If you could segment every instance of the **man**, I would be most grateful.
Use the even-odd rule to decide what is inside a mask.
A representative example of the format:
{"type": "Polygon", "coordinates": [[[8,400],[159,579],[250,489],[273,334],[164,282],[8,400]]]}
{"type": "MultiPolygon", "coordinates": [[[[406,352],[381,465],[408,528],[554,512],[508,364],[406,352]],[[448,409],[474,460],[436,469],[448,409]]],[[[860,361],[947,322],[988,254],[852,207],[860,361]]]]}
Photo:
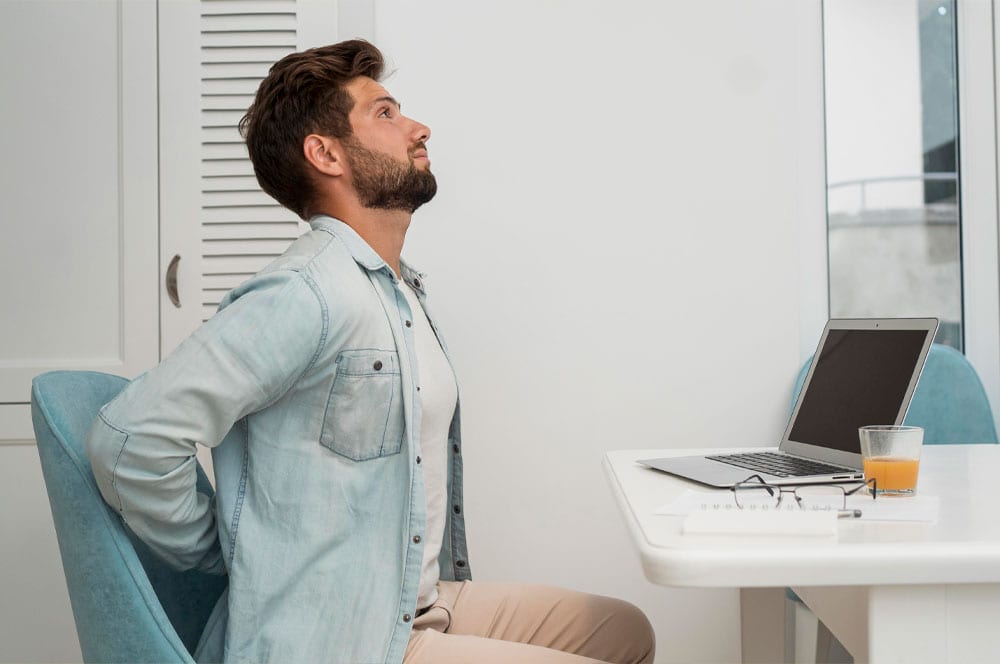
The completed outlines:
{"type": "Polygon", "coordinates": [[[625,602],[551,588],[470,582],[462,498],[462,446],[456,383],[437,328],[426,309],[423,277],[399,258],[412,213],[436,193],[427,150],[429,128],[402,115],[398,104],[378,82],[384,68],[381,53],[365,41],[351,41],[288,56],[273,66],[240,125],[261,187],[313,227],[267,268],[227,295],[218,313],[153,370],[135,380],[101,412],[90,433],[88,448],[101,494],[138,536],[172,565],[229,574],[229,585],[209,621],[195,657],[200,661],[359,662],[515,662],[652,661],[653,637],[644,615],[625,602]],[[195,443],[212,446],[217,490],[214,504],[196,491],[195,443]]]}

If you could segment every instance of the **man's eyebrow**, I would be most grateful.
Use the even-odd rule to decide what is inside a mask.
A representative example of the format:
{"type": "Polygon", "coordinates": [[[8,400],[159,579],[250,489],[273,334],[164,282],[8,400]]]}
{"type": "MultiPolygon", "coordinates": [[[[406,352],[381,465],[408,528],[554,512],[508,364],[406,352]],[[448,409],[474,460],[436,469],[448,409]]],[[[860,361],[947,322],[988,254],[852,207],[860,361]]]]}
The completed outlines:
{"type": "Polygon", "coordinates": [[[391,96],[385,95],[387,96],[381,96],[375,99],[370,103],[369,108],[373,108],[380,103],[387,102],[395,106],[399,110],[401,110],[401,105],[396,99],[391,96]]]}

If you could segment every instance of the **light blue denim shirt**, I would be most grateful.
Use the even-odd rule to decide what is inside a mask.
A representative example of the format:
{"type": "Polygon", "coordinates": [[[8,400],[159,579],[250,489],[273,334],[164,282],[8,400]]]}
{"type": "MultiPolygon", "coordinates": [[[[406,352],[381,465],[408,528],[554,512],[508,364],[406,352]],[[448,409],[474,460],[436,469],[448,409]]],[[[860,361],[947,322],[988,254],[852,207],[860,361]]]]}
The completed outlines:
{"type": "MultiPolygon", "coordinates": [[[[315,217],[311,229],[267,268],[228,294],[217,313],[158,366],[135,380],[102,410],[88,437],[88,450],[101,493],[134,532],[173,566],[229,573],[229,586],[209,621],[196,654],[198,661],[255,662],[401,662],[413,622],[422,558],[426,507],[419,445],[421,417],[411,312],[394,272],[348,225],[328,217],[315,217]],[[217,488],[214,502],[195,492],[195,443],[212,446],[217,488]]],[[[449,508],[440,564],[442,580],[470,579],[463,515],[461,445],[457,407],[449,435],[449,508]]],[[[423,276],[403,264],[403,279],[413,286],[425,308],[423,276]]]]}

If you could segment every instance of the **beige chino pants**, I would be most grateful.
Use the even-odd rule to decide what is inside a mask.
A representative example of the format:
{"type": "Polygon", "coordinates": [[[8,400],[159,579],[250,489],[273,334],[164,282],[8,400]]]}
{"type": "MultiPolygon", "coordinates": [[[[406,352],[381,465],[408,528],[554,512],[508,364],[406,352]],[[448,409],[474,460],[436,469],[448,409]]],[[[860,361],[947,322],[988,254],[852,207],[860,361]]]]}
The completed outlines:
{"type": "Polygon", "coordinates": [[[443,581],[438,584],[439,598],[427,611],[416,618],[404,657],[404,664],[580,664],[598,662],[651,664],[654,654],[654,635],[648,620],[639,609],[621,600],[546,586],[492,583],[443,581]]]}

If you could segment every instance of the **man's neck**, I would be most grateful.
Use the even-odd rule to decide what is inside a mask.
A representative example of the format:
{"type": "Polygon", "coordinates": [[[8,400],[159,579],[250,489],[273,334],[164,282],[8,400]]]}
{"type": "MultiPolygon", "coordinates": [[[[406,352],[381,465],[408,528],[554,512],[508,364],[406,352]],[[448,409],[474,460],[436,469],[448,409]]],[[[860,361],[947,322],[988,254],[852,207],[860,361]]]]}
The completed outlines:
{"type": "Polygon", "coordinates": [[[343,206],[319,212],[336,218],[350,226],[389,266],[399,278],[401,274],[400,257],[405,237],[411,218],[411,213],[399,210],[384,210],[368,208],[357,205],[343,206]]]}

